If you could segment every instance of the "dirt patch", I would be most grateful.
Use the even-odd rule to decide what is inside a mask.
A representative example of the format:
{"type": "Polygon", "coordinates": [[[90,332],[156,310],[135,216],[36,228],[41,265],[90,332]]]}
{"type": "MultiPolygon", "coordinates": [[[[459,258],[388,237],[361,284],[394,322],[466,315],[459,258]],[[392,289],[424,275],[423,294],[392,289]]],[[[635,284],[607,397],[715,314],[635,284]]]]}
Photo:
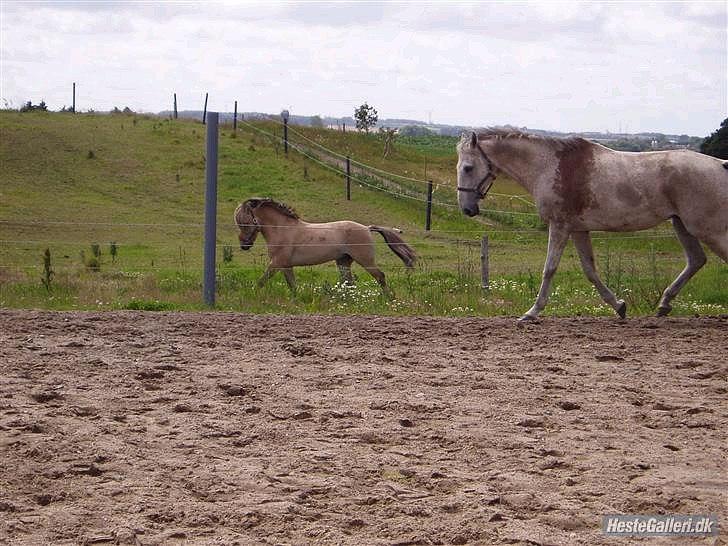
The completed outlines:
{"type": "MultiPolygon", "coordinates": [[[[61,313],[0,310],[0,543],[230,544],[271,543],[372,544],[607,544],[599,529],[605,513],[715,513],[724,526],[728,521],[726,444],[728,425],[728,318],[672,319],[544,319],[541,324],[518,327],[512,319],[252,316],[226,313],[61,313]]],[[[664,539],[649,543],[681,543],[664,539]]]]}

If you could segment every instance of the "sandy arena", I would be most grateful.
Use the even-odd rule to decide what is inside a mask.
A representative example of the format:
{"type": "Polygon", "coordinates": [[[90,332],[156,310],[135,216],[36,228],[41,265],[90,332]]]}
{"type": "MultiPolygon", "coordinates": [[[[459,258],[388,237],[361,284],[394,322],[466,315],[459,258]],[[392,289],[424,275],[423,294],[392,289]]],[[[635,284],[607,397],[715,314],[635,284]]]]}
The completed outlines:
{"type": "Polygon", "coordinates": [[[467,319],[244,315],[228,313],[54,312],[0,310],[0,543],[23,544],[543,544],[725,544],[725,536],[696,539],[610,539],[601,534],[602,514],[717,514],[725,533],[728,528],[728,318],[547,319],[521,328],[510,318],[467,319]]]}

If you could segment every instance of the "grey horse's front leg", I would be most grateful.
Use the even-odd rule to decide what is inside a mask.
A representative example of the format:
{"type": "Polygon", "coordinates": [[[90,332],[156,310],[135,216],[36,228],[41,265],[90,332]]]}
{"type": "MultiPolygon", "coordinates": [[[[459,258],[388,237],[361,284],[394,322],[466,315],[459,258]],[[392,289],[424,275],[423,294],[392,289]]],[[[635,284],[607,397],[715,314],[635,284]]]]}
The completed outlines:
{"type": "Polygon", "coordinates": [[[625,319],[627,306],[624,300],[618,300],[614,294],[601,280],[596,270],[592,245],[589,232],[573,232],[571,235],[580,258],[581,265],[586,276],[596,288],[603,300],[615,310],[621,318],[625,319]]]}
{"type": "Polygon", "coordinates": [[[682,288],[697,271],[703,267],[707,260],[705,253],[698,239],[689,233],[682,221],[679,217],[675,216],[672,219],[673,227],[684,249],[687,263],[683,270],[670,286],[666,288],[659,303],[657,316],[664,316],[670,313],[672,309],[670,302],[679,292],[682,288]]]}
{"type": "Polygon", "coordinates": [[[550,292],[550,285],[557,268],[570,234],[568,230],[551,222],[549,226],[549,237],[547,255],[544,267],[542,281],[536,301],[529,311],[518,320],[522,322],[529,321],[536,321],[540,313],[546,306],[550,292]]]}

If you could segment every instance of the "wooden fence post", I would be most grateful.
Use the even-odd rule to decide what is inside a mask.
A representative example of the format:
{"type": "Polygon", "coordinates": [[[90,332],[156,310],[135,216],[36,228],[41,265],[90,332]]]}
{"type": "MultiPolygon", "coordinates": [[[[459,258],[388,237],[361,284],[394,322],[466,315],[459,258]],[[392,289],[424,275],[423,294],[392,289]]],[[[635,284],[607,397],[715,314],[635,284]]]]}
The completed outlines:
{"type": "Polygon", "coordinates": [[[431,226],[432,199],[433,189],[433,182],[428,179],[427,194],[426,217],[425,230],[430,232],[431,226]]]}
{"type": "Polygon", "coordinates": [[[284,151],[287,157],[288,153],[288,119],[286,116],[284,119],[284,151]]]}
{"type": "Polygon", "coordinates": [[[237,100],[235,101],[234,102],[234,109],[233,128],[234,132],[236,131],[237,127],[237,108],[238,104],[237,100]]]}
{"type": "Polygon", "coordinates": [[[489,290],[489,246],[488,235],[484,234],[482,238],[481,245],[481,286],[483,290],[489,290]]]}
{"type": "Polygon", "coordinates": [[[176,93],[175,92],[174,95],[174,119],[178,119],[177,97],[176,93]]]}
{"type": "Polygon", "coordinates": [[[351,194],[350,177],[351,173],[350,166],[350,158],[348,155],[346,158],[346,198],[347,200],[351,200],[351,194]]]}
{"type": "Polygon", "coordinates": [[[205,99],[203,112],[202,123],[204,126],[206,123],[206,118],[208,99],[208,93],[206,93],[205,99]]]}
{"type": "Polygon", "coordinates": [[[72,112],[75,113],[76,111],[76,84],[77,83],[73,82],[73,87],[72,106],[72,112]]]}

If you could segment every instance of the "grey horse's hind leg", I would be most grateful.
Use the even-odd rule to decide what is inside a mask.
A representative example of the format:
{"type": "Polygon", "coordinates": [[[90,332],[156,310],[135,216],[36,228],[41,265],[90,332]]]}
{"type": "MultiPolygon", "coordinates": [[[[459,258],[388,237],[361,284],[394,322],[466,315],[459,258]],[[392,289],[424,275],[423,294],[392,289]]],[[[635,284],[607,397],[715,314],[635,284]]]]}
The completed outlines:
{"type": "Polygon", "coordinates": [[[673,216],[671,220],[675,231],[684,249],[687,262],[686,266],[671,285],[667,287],[663,294],[659,304],[657,316],[664,316],[670,313],[672,309],[670,302],[680,291],[682,288],[697,271],[703,267],[707,260],[705,253],[698,239],[689,233],[682,221],[679,217],[673,216]]]}
{"type": "Polygon", "coordinates": [[[586,276],[592,283],[595,287],[604,301],[612,307],[619,315],[622,319],[626,317],[626,303],[622,300],[617,300],[614,294],[601,280],[596,270],[591,239],[589,232],[573,232],[572,239],[579,255],[582,268],[586,276]]]}
{"type": "Polygon", "coordinates": [[[351,266],[353,259],[348,254],[336,259],[336,261],[340,273],[341,281],[350,284],[354,284],[354,281],[351,270],[351,266]]]}
{"type": "Polygon", "coordinates": [[[552,223],[549,226],[549,237],[547,255],[543,273],[542,281],[536,301],[529,311],[519,319],[520,322],[533,321],[537,320],[539,314],[546,306],[550,292],[550,285],[569,237],[569,231],[552,223]]]}

